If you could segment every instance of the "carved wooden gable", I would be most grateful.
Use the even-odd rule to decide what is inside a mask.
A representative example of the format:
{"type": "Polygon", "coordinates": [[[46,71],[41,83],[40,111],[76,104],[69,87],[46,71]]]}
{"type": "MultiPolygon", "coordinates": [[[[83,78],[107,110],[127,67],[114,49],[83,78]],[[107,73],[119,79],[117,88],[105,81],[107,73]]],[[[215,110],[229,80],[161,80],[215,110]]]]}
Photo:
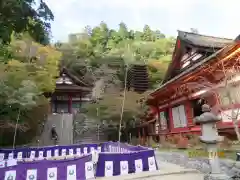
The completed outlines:
{"type": "Polygon", "coordinates": [[[70,85],[74,84],[74,83],[71,78],[64,73],[63,72],[57,80],[56,81],[57,86],[58,85],[62,84],[66,84],[70,85]]]}
{"type": "Polygon", "coordinates": [[[192,64],[201,59],[204,55],[204,54],[199,52],[197,48],[192,48],[194,49],[190,49],[182,56],[181,61],[181,69],[185,68],[192,65],[192,64]]]}

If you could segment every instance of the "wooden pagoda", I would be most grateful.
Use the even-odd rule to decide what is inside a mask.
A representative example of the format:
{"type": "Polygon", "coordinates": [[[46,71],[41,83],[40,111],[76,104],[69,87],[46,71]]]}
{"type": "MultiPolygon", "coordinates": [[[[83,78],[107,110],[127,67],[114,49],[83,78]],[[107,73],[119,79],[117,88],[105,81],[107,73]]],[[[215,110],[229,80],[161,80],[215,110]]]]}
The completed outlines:
{"type": "Polygon", "coordinates": [[[71,113],[79,111],[81,104],[85,101],[89,101],[89,98],[87,98],[88,94],[92,91],[92,87],[82,80],[71,74],[66,68],[62,68],[62,69],[58,78],[56,82],[56,87],[55,92],[50,95],[51,99],[51,108],[50,108],[52,113],[71,113]]]}
{"type": "Polygon", "coordinates": [[[147,66],[145,65],[134,65],[129,69],[127,77],[127,86],[128,90],[132,90],[139,93],[142,93],[148,90],[149,86],[149,82],[147,66]]]}
{"type": "MultiPolygon", "coordinates": [[[[199,134],[201,130],[199,126],[193,124],[193,118],[201,114],[201,103],[204,102],[199,100],[204,96],[204,100],[213,107],[223,107],[223,94],[219,93],[212,93],[211,88],[207,88],[208,83],[216,85],[220,85],[225,76],[224,69],[229,69],[234,66],[240,66],[239,60],[240,50],[240,43],[229,39],[207,36],[198,34],[179,31],[171,62],[167,71],[163,84],[151,93],[146,101],[151,110],[146,115],[142,123],[139,127],[140,134],[142,139],[146,139],[146,137],[152,137],[156,140],[170,137],[176,134],[199,134]]],[[[232,135],[233,129],[232,121],[224,115],[230,107],[229,103],[228,106],[225,106],[222,111],[215,111],[221,114],[223,120],[218,125],[219,131],[228,135],[232,135]]]]}

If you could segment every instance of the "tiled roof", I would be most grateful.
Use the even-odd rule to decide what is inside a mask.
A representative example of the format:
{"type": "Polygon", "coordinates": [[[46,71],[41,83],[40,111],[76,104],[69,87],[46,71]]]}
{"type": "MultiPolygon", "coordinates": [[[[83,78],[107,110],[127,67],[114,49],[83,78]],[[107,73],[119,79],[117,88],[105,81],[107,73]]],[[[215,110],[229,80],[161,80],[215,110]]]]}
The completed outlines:
{"type": "Polygon", "coordinates": [[[222,48],[227,45],[233,43],[233,40],[231,39],[217,37],[209,36],[193,33],[181,31],[178,31],[178,37],[182,40],[188,43],[196,46],[207,47],[211,47],[222,48]]]}
{"type": "Polygon", "coordinates": [[[71,73],[69,71],[67,68],[63,67],[61,70],[60,74],[65,73],[68,77],[69,75],[69,79],[70,78],[78,85],[86,87],[90,87],[90,85],[85,82],[81,79],[75,76],[71,73]]]}

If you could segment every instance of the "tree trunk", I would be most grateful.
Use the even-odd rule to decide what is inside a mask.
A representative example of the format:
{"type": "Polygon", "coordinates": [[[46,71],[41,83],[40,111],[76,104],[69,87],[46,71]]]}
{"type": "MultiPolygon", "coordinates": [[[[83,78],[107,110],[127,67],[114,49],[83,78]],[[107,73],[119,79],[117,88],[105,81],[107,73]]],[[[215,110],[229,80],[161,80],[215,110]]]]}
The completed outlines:
{"type": "Polygon", "coordinates": [[[228,97],[230,102],[232,105],[231,109],[232,109],[231,117],[233,124],[235,132],[237,136],[238,141],[240,142],[240,134],[238,126],[238,122],[239,108],[235,114],[235,111],[234,106],[235,102],[232,97],[231,94],[230,90],[227,84],[226,85],[227,97],[228,97]]]}

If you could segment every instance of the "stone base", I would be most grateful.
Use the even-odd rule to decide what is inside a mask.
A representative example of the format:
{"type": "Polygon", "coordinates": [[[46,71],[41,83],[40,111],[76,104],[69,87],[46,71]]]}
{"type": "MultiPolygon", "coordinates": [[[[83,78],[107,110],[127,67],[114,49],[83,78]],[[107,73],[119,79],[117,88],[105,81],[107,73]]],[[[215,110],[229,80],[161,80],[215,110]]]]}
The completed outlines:
{"type": "Polygon", "coordinates": [[[204,176],[204,180],[232,180],[234,179],[230,177],[225,174],[205,174],[204,176]]]}

